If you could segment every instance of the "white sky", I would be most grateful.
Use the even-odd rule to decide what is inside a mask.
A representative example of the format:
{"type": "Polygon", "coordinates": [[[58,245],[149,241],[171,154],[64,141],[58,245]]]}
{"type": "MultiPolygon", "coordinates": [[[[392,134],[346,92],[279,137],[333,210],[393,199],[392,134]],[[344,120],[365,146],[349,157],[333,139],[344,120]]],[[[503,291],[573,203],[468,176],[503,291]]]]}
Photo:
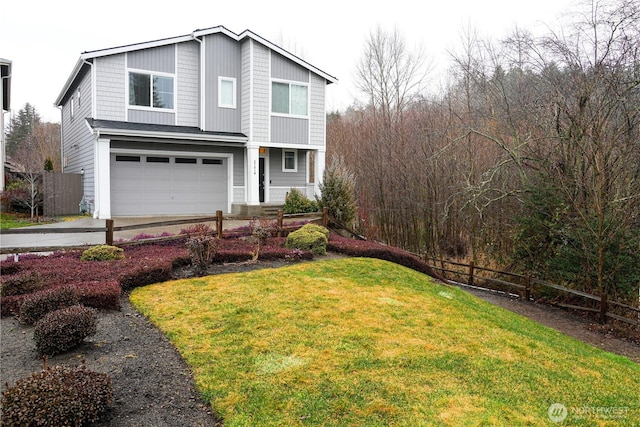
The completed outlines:
{"type": "Polygon", "coordinates": [[[237,34],[247,29],[303,57],[310,63],[338,79],[338,83],[330,85],[327,94],[327,110],[343,110],[351,104],[357,95],[353,85],[355,67],[362,55],[366,38],[377,25],[390,32],[396,26],[404,37],[409,48],[420,44],[438,69],[445,69],[446,51],[454,49],[466,29],[472,28],[484,37],[499,38],[516,26],[534,31],[544,23],[555,27],[560,17],[573,4],[572,0],[426,0],[361,1],[356,2],[329,0],[315,2],[250,0],[224,1],[181,0],[174,2],[138,0],[19,0],[4,1],[0,11],[0,57],[12,61],[11,109],[16,113],[29,101],[45,121],[60,122],[60,111],[52,105],[82,52],[188,34],[194,30],[222,25],[237,34]]]}

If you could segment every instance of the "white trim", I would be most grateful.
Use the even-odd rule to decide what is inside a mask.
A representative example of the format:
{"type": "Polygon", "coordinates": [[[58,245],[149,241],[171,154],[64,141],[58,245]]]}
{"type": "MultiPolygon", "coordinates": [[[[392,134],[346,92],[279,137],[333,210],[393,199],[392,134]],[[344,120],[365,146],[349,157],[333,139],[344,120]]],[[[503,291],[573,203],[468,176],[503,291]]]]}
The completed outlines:
{"type": "Polygon", "coordinates": [[[284,148],[282,150],[282,172],[285,173],[294,173],[298,172],[298,149],[284,148]],[[286,169],[286,164],[285,153],[287,152],[293,152],[294,154],[294,168],[292,169],[286,169]]]}
{"type": "Polygon", "coordinates": [[[125,72],[126,84],[125,103],[127,110],[136,110],[158,112],[175,113],[177,109],[177,77],[176,73],[170,73],[153,71],[126,67],[125,72]],[[130,87],[129,85],[131,72],[132,73],[150,76],[150,86],[151,106],[130,105],[130,87]],[[173,107],[169,108],[153,107],[153,76],[165,77],[168,77],[172,79],[173,91],[172,95],[173,97],[173,107]]]}
{"type": "Polygon", "coordinates": [[[271,116],[276,116],[280,117],[293,118],[310,119],[310,84],[308,83],[292,80],[281,79],[275,78],[270,78],[269,90],[270,94],[269,103],[269,111],[271,116]],[[289,84],[289,106],[288,104],[289,113],[279,113],[273,112],[273,100],[272,91],[273,83],[289,84]],[[296,86],[305,87],[307,92],[306,109],[306,115],[292,114],[291,111],[291,86],[296,86]]]}
{"type": "Polygon", "coordinates": [[[233,153],[223,153],[201,152],[162,150],[127,149],[125,148],[112,148],[109,154],[119,154],[142,155],[148,156],[153,155],[175,157],[183,156],[186,157],[213,158],[223,158],[227,159],[227,187],[228,193],[227,208],[227,212],[231,212],[231,206],[233,202],[234,195],[233,190],[233,153]]]}
{"type": "Polygon", "coordinates": [[[218,76],[218,108],[237,109],[237,79],[232,77],[218,76]],[[227,104],[223,103],[222,96],[222,82],[232,82],[232,104],[227,104]]]}

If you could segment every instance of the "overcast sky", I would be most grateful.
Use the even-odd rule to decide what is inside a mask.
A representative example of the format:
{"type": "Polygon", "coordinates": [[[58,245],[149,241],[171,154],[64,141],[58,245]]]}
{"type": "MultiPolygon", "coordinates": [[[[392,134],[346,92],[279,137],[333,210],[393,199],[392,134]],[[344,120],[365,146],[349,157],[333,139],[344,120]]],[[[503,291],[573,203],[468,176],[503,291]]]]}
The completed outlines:
{"type": "Polygon", "coordinates": [[[446,69],[447,50],[455,49],[466,29],[472,28],[485,38],[499,38],[516,26],[536,31],[543,23],[555,27],[561,15],[574,4],[573,0],[541,0],[529,1],[507,0],[426,0],[360,1],[356,2],[329,0],[314,2],[265,0],[223,1],[182,0],[175,2],[132,0],[21,0],[3,2],[0,12],[0,57],[12,61],[11,107],[15,113],[29,101],[45,121],[60,122],[60,111],[52,106],[82,52],[188,34],[194,30],[222,25],[236,34],[247,29],[304,57],[307,61],[338,79],[338,84],[328,86],[327,109],[344,110],[358,96],[353,86],[355,66],[362,55],[366,38],[379,25],[388,32],[397,26],[410,48],[420,44],[437,69],[446,69]]]}

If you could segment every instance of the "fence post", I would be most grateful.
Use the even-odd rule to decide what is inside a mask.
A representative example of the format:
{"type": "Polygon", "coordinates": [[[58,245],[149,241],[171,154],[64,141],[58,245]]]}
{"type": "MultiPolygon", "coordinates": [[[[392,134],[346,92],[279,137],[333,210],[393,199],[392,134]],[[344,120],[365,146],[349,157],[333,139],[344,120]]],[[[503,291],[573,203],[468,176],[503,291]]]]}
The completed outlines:
{"type": "Polygon", "coordinates": [[[107,227],[106,234],[105,243],[108,245],[113,245],[114,231],[114,220],[110,219],[106,219],[106,229],[107,227]]]}
{"type": "Polygon", "coordinates": [[[283,210],[278,210],[277,227],[278,237],[283,237],[283,225],[284,227],[283,218],[284,214],[283,210]]]}
{"type": "Polygon", "coordinates": [[[326,229],[328,227],[329,221],[328,207],[323,207],[323,211],[322,218],[323,225],[326,229]]]}
{"type": "Polygon", "coordinates": [[[600,296],[600,322],[604,324],[605,323],[607,322],[606,316],[607,310],[607,294],[603,291],[600,296]]]}
{"type": "Polygon", "coordinates": [[[223,234],[223,213],[221,210],[217,210],[216,213],[216,225],[217,237],[222,240],[223,234]]]}
{"type": "Polygon", "coordinates": [[[530,301],[530,294],[531,278],[530,276],[526,276],[525,279],[525,291],[524,295],[525,297],[525,301],[530,301]]]}
{"type": "Polygon", "coordinates": [[[469,265],[469,274],[468,285],[473,286],[474,284],[474,270],[475,268],[474,263],[472,260],[469,265]]]}

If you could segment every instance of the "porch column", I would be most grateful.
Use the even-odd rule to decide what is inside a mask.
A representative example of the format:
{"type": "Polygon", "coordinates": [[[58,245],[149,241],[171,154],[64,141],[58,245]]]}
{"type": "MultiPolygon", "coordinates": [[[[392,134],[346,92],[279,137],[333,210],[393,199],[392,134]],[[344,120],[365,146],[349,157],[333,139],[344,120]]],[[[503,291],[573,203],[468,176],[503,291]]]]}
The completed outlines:
{"type": "Polygon", "coordinates": [[[248,146],[247,149],[246,182],[247,204],[255,206],[260,204],[259,197],[259,146],[248,146]]]}
{"type": "Polygon", "coordinates": [[[314,188],[314,192],[316,195],[320,195],[320,184],[323,179],[325,169],[326,157],[326,152],[323,148],[322,150],[316,150],[315,161],[315,165],[314,188]]]}
{"type": "Polygon", "coordinates": [[[110,139],[98,138],[96,144],[94,182],[95,194],[95,203],[94,218],[101,219],[111,219],[110,202],[110,139]]]}

